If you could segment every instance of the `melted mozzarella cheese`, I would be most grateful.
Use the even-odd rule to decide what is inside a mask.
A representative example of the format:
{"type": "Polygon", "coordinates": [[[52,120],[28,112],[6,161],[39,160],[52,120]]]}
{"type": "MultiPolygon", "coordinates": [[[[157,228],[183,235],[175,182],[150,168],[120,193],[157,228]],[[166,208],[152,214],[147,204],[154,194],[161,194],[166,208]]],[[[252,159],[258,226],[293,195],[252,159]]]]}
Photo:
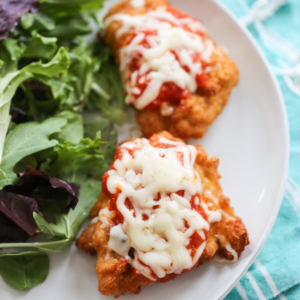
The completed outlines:
{"type": "Polygon", "coordinates": [[[234,250],[230,244],[229,242],[225,247],[227,251],[231,253],[233,255],[233,259],[231,260],[226,259],[222,257],[219,256],[221,255],[217,255],[214,257],[214,261],[218,263],[227,263],[225,264],[231,263],[235,263],[238,259],[238,255],[236,251],[234,250]]]}
{"type": "Polygon", "coordinates": [[[132,4],[130,5],[136,8],[140,8],[145,6],[145,0],[131,0],[130,4],[132,4]]]}
{"type": "MultiPolygon", "coordinates": [[[[113,165],[114,169],[108,170],[107,189],[112,195],[118,191],[117,208],[124,217],[124,222],[111,228],[108,246],[120,255],[125,256],[132,265],[138,272],[151,279],[155,280],[152,271],[157,277],[161,278],[170,273],[180,274],[183,270],[192,268],[201,256],[206,244],[204,230],[209,230],[209,223],[195,210],[191,208],[191,196],[202,193],[202,185],[199,175],[193,167],[197,153],[195,146],[188,146],[181,142],[173,141],[159,137],[159,143],[167,144],[169,148],[161,148],[152,146],[147,139],[138,139],[121,145],[122,158],[115,161],[113,165]],[[203,241],[192,258],[188,247],[191,237],[197,231],[203,241]],[[128,258],[128,252],[131,247],[135,249],[134,259],[128,258]],[[130,209],[124,202],[129,199],[134,209],[130,209]],[[183,196],[176,194],[181,190],[185,191],[183,196]],[[128,152],[133,149],[133,156],[128,152]],[[185,229],[185,221],[189,227],[185,229]],[[157,200],[158,192],[161,198],[157,200]]],[[[100,218],[107,215],[106,211],[99,211],[100,218]]]]}
{"type": "Polygon", "coordinates": [[[221,210],[209,210],[207,204],[203,202],[202,204],[201,202],[201,205],[205,212],[208,216],[208,219],[209,223],[219,222],[220,221],[222,217],[222,213],[221,210]]]}
{"type": "Polygon", "coordinates": [[[117,38],[133,29],[137,34],[127,46],[121,48],[120,55],[120,69],[123,76],[123,80],[131,86],[126,88],[127,93],[126,102],[134,104],[137,109],[142,109],[156,99],[159,94],[161,86],[167,82],[172,82],[182,89],[187,90],[192,93],[196,91],[197,87],[196,76],[202,73],[202,66],[201,62],[193,62],[193,56],[200,52],[202,60],[206,62],[210,62],[210,57],[214,50],[214,45],[210,40],[202,38],[197,32],[206,32],[201,22],[188,17],[184,18],[177,18],[174,16],[163,7],[158,8],[141,15],[132,16],[124,14],[116,14],[106,19],[104,23],[106,27],[113,21],[122,21],[122,26],[117,32],[117,38]],[[129,81],[126,77],[127,70],[130,63],[138,55],[142,55],[142,65],[139,71],[139,76],[150,70],[147,78],[149,82],[145,90],[136,98],[137,94],[135,88],[136,78],[131,77],[129,81]],[[148,30],[155,31],[156,35],[149,35],[146,37],[144,32],[142,32],[148,30]],[[150,48],[144,46],[140,44],[146,38],[150,48]],[[191,31],[185,29],[184,26],[188,26],[191,31]],[[183,66],[188,67],[188,71],[183,66]]]}
{"type": "Polygon", "coordinates": [[[126,234],[124,232],[121,225],[119,223],[119,225],[112,227],[110,231],[110,238],[108,243],[108,247],[110,248],[120,255],[125,257],[126,255],[127,257],[130,248],[128,238],[126,234]]]}
{"type": "Polygon", "coordinates": [[[104,208],[99,211],[98,218],[101,221],[102,225],[100,226],[104,227],[111,223],[110,222],[112,218],[113,214],[112,210],[111,212],[107,207],[105,208],[104,208]]]}

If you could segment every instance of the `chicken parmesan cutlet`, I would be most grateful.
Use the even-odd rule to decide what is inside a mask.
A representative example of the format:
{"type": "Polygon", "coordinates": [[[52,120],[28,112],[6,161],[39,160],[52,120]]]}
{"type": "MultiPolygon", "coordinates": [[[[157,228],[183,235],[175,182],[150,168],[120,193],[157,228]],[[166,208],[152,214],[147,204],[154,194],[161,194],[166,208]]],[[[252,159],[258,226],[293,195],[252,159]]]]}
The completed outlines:
{"type": "Polygon", "coordinates": [[[238,70],[234,62],[229,59],[224,49],[216,44],[207,36],[206,29],[200,21],[170,6],[166,0],[126,0],[117,4],[109,11],[104,20],[105,29],[104,40],[111,48],[120,69],[126,92],[126,102],[134,107],[137,112],[136,117],[144,136],[148,138],[154,133],[166,130],[175,136],[185,140],[189,138],[201,138],[205,133],[207,128],[222,111],[228,100],[232,89],[238,82],[238,70]]]}
{"type": "Polygon", "coordinates": [[[114,161],[102,179],[102,193],[91,211],[92,222],[76,241],[77,247],[91,254],[97,254],[96,270],[99,281],[98,290],[103,294],[118,297],[127,292],[139,293],[142,286],[170,280],[217,256],[234,263],[249,243],[247,230],[239,217],[235,216],[227,198],[223,194],[219,182],[218,159],[214,157],[210,158],[200,145],[195,146],[187,145],[167,132],[152,135],[151,139],[141,138],[121,144],[117,150],[114,161]]]}

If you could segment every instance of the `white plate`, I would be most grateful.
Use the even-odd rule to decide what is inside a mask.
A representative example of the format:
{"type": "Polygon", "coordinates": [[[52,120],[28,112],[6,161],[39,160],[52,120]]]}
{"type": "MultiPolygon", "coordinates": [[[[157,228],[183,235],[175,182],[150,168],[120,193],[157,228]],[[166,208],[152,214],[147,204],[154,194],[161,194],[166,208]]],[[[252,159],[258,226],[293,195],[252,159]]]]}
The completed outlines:
{"type": "MultiPolygon", "coordinates": [[[[223,266],[211,262],[180,276],[173,281],[148,287],[143,287],[140,295],[128,294],[121,299],[161,299],[184,300],[201,298],[208,300],[219,299],[225,296],[251,264],[266,240],[273,225],[281,203],[287,176],[289,153],[289,141],[288,124],[283,100],[277,83],[259,49],[248,32],[239,25],[235,17],[222,6],[210,0],[171,0],[173,5],[202,20],[208,29],[209,35],[218,43],[227,49],[231,58],[237,63],[240,71],[240,83],[234,90],[230,100],[223,112],[209,129],[205,137],[199,141],[210,155],[220,157],[219,171],[222,176],[221,183],[225,194],[229,197],[237,215],[242,218],[248,230],[251,242],[237,263],[223,266]]],[[[7,300],[12,299],[33,300],[37,299],[50,300],[70,299],[74,300],[105,299],[97,290],[97,279],[94,269],[95,257],[91,257],[76,249],[74,245],[60,253],[51,255],[51,268],[47,281],[29,291],[21,292],[12,289],[0,279],[0,298],[7,300]]],[[[109,7],[114,1],[107,1],[109,7]]]]}

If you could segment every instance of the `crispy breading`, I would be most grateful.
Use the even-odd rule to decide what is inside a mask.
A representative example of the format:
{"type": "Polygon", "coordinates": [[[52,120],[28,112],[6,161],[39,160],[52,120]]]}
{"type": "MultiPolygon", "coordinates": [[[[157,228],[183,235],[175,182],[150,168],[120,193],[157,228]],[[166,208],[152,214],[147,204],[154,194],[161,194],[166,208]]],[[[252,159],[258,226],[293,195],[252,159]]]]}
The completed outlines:
{"type": "MultiPolygon", "coordinates": [[[[236,252],[239,257],[245,247],[249,242],[248,233],[241,219],[234,215],[233,209],[230,205],[230,200],[223,195],[221,187],[219,183],[220,176],[217,169],[219,162],[218,158],[214,157],[209,158],[207,154],[199,144],[196,148],[198,152],[194,166],[200,176],[203,186],[202,200],[222,211],[222,219],[218,222],[212,223],[209,230],[207,244],[199,260],[198,266],[205,261],[213,260],[217,253],[222,257],[232,261],[234,258],[233,254],[225,248],[228,242],[236,252]],[[218,200],[217,204],[209,198],[203,196],[206,190],[211,191],[214,197],[218,200]]],[[[133,276],[131,272],[131,268],[126,259],[108,248],[107,244],[109,239],[110,226],[104,224],[99,220],[97,224],[92,224],[81,234],[76,243],[77,247],[91,254],[91,244],[98,253],[96,268],[99,281],[99,291],[105,295],[113,295],[117,298],[127,292],[139,293],[141,286],[154,284],[155,282],[143,276],[133,276]]],[[[90,215],[95,216],[96,212],[107,206],[110,200],[108,195],[101,193],[98,201],[92,210],[90,215]]],[[[177,277],[172,274],[166,278],[156,280],[164,282],[177,277]]],[[[167,132],[161,132],[160,135],[167,138],[174,138],[167,132]]]]}
{"type": "MultiPolygon", "coordinates": [[[[223,48],[215,44],[215,49],[207,66],[209,71],[206,75],[207,77],[202,86],[198,88],[196,92],[190,95],[187,99],[181,100],[178,105],[170,104],[171,110],[171,114],[167,116],[161,113],[162,110],[158,108],[137,110],[136,117],[144,136],[148,138],[154,133],[166,130],[172,133],[174,137],[179,137],[185,140],[189,138],[199,138],[203,137],[207,129],[221,112],[228,101],[232,88],[237,85],[239,78],[239,72],[234,62],[228,57],[223,48]]],[[[126,0],[115,5],[109,12],[106,17],[119,13],[134,15],[142,14],[154,9],[159,6],[170,6],[168,2],[164,0],[146,0],[144,8],[135,8],[130,5],[130,1],[126,0]]],[[[125,33],[118,39],[116,39],[116,31],[123,25],[118,21],[112,21],[106,29],[104,38],[106,43],[110,46],[118,64],[120,64],[119,51],[123,45],[125,45],[130,37],[130,33],[125,33]]],[[[203,39],[210,39],[207,35],[203,39]]]]}
{"type": "Polygon", "coordinates": [[[93,244],[92,239],[95,232],[96,227],[97,223],[93,223],[89,225],[88,226],[85,230],[84,230],[80,236],[81,237],[76,240],[76,246],[80,249],[84,250],[87,253],[92,255],[97,253],[93,244]]]}

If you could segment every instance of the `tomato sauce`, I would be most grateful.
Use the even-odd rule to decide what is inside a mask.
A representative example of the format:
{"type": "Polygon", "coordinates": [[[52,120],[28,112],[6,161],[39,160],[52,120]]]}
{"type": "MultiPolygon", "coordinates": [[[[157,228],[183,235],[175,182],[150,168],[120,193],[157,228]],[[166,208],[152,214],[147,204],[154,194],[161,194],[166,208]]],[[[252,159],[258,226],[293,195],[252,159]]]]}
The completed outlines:
{"type": "MultiPolygon", "coordinates": [[[[144,108],[149,109],[159,108],[164,102],[171,104],[178,105],[180,101],[184,101],[190,96],[190,92],[186,89],[182,89],[173,82],[164,82],[161,86],[155,99],[144,108]]],[[[150,70],[140,75],[140,69],[142,65],[142,53],[136,53],[136,55],[132,58],[128,64],[128,68],[131,74],[137,71],[136,79],[131,88],[135,88],[135,92],[130,95],[133,100],[133,104],[144,93],[150,82],[149,75],[153,70],[150,70]]],[[[198,87],[203,87],[208,79],[207,75],[204,72],[206,65],[201,58],[201,52],[197,52],[192,55],[193,63],[199,62],[201,65],[201,72],[197,74],[195,79],[198,87]]],[[[140,29],[134,32],[133,32],[130,38],[128,38],[126,45],[129,45],[138,34],[144,34],[144,39],[138,44],[147,49],[152,48],[147,39],[148,35],[154,37],[158,34],[156,30],[140,29]]],[[[203,37],[205,33],[199,29],[191,29],[185,22],[179,25],[165,19],[161,21],[170,23],[174,27],[181,27],[186,31],[203,37]]],[[[189,18],[188,15],[175,8],[167,8],[167,12],[168,12],[178,19],[189,18]]],[[[189,67],[181,64],[177,52],[171,49],[170,51],[186,73],[190,73],[191,72],[189,67]]],[[[131,83],[131,75],[127,78],[131,83]]],[[[190,18],[192,20],[198,21],[198,20],[190,18]]]]}

